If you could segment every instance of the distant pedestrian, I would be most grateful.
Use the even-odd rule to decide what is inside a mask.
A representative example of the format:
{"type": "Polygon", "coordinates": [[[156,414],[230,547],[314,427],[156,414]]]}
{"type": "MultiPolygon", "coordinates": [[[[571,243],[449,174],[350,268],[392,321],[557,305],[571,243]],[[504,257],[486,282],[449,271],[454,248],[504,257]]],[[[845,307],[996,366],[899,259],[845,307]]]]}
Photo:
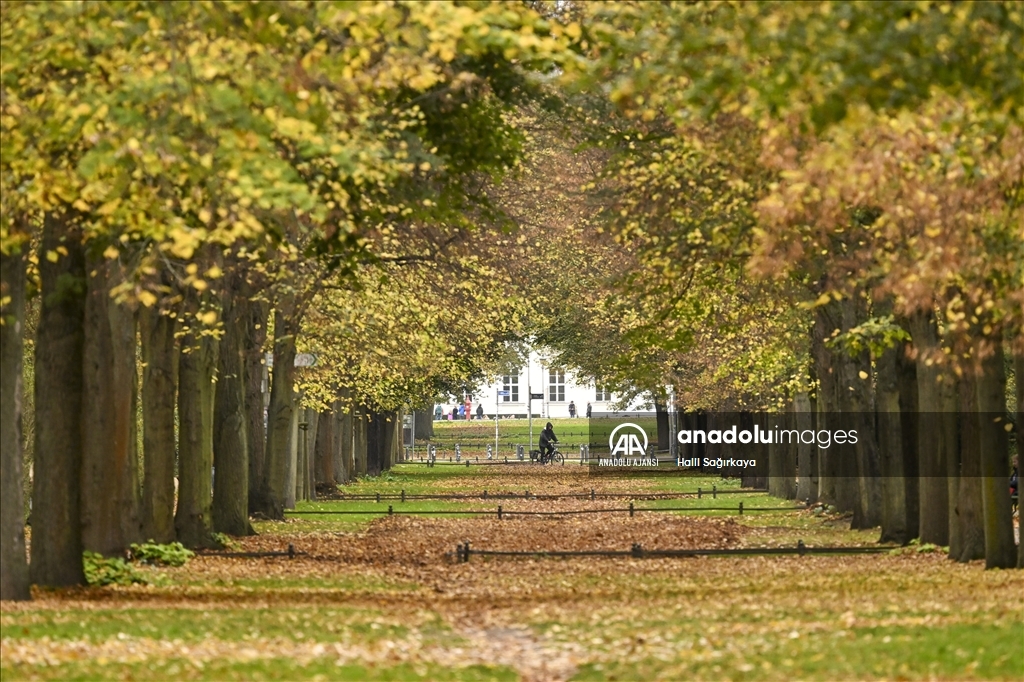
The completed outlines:
{"type": "Polygon", "coordinates": [[[435,421],[443,419],[444,412],[442,406],[438,404],[435,408],[434,417],[435,421]]]}
{"type": "Polygon", "coordinates": [[[575,418],[576,416],[576,407],[574,403],[574,401],[570,401],[568,408],[570,418],[575,418]]]}
{"type": "Polygon", "coordinates": [[[484,410],[483,408],[482,403],[480,405],[479,403],[476,411],[477,419],[479,420],[483,420],[484,418],[484,410]]]}
{"type": "Polygon", "coordinates": [[[592,416],[592,406],[590,402],[588,402],[586,408],[586,418],[590,419],[592,416]]]}
{"type": "Polygon", "coordinates": [[[472,416],[472,396],[465,396],[464,412],[464,416],[466,420],[471,420],[472,416]]]}
{"type": "Polygon", "coordinates": [[[458,408],[453,406],[450,418],[451,420],[455,420],[458,419],[458,408]]]}
{"type": "Polygon", "coordinates": [[[466,409],[464,404],[460,404],[457,409],[457,413],[456,414],[459,419],[465,419],[466,413],[466,409]]]}

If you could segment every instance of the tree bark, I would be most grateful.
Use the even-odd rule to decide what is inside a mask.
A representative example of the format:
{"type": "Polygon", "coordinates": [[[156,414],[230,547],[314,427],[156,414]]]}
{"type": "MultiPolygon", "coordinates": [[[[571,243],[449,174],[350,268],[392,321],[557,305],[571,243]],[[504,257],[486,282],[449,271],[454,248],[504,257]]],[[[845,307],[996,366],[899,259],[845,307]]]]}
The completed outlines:
{"type": "Polygon", "coordinates": [[[918,433],[919,493],[919,537],[922,542],[945,546],[949,539],[949,508],[946,453],[947,449],[942,431],[936,428],[941,410],[940,382],[945,378],[935,360],[934,352],[939,348],[934,318],[930,313],[917,313],[911,319],[911,328],[915,346],[918,352],[917,363],[919,427],[918,433]]]}
{"type": "MultiPolygon", "coordinates": [[[[815,373],[818,381],[816,430],[827,429],[837,427],[829,424],[830,420],[834,421],[839,412],[838,397],[838,380],[836,356],[832,349],[826,346],[825,342],[839,326],[839,317],[836,304],[834,302],[815,308],[815,321],[812,334],[812,351],[815,373]]],[[[829,449],[815,448],[818,462],[818,490],[819,500],[827,504],[837,504],[837,480],[839,476],[839,460],[831,454],[829,449]]]]}
{"type": "Polygon", "coordinates": [[[985,554],[986,568],[1010,568],[1016,565],[1016,556],[1010,499],[1007,481],[1009,477],[1008,444],[1006,427],[1006,395],[1004,359],[1001,344],[997,341],[993,352],[981,360],[981,372],[977,380],[978,411],[981,417],[979,424],[979,438],[981,449],[981,479],[985,537],[985,554]]]}
{"type": "Polygon", "coordinates": [[[384,414],[374,410],[366,410],[366,476],[379,476],[383,469],[382,462],[385,436],[384,431],[385,423],[384,414]]]}
{"type": "Polygon", "coordinates": [[[261,484],[264,492],[260,497],[264,507],[260,510],[268,519],[283,520],[288,494],[288,469],[292,451],[292,434],[294,426],[294,380],[295,338],[286,313],[279,310],[275,312],[275,333],[273,363],[271,378],[270,401],[267,423],[267,443],[264,476],[261,484]]]}
{"type": "Polygon", "coordinates": [[[352,449],[350,454],[352,467],[352,480],[361,477],[368,475],[368,416],[362,407],[352,407],[352,449]]]}
{"type": "Polygon", "coordinates": [[[339,437],[335,447],[336,456],[335,463],[335,479],[337,483],[346,483],[354,479],[355,474],[354,451],[355,446],[353,413],[349,405],[339,400],[335,405],[335,413],[337,418],[336,425],[339,437]]]}
{"type": "MultiPolygon", "coordinates": [[[[818,481],[817,450],[813,444],[805,443],[801,440],[797,447],[797,466],[799,478],[797,488],[797,498],[808,503],[816,502],[818,498],[818,481]]],[[[813,407],[807,393],[802,391],[797,394],[794,402],[795,418],[795,428],[799,431],[814,430],[813,415],[813,407]]]]}
{"type": "Polygon", "coordinates": [[[949,507],[948,512],[948,543],[950,557],[958,555],[962,552],[961,526],[956,512],[959,494],[960,472],[960,456],[961,439],[959,431],[960,421],[958,417],[958,392],[959,380],[952,371],[946,371],[939,392],[941,414],[937,416],[937,427],[941,434],[941,439],[944,449],[944,460],[946,465],[945,480],[949,507]]]}
{"type": "Polygon", "coordinates": [[[194,313],[184,321],[188,328],[182,339],[179,366],[178,412],[179,418],[179,484],[175,528],[180,542],[191,547],[212,547],[212,495],[214,374],[217,363],[217,342],[208,335],[200,335],[194,313]]]}
{"type": "Polygon", "coordinates": [[[136,332],[134,312],[114,302],[109,293],[122,279],[117,263],[98,255],[87,257],[87,295],[85,307],[84,390],[89,399],[83,402],[82,427],[83,448],[82,455],[81,524],[83,549],[109,556],[123,555],[131,544],[140,540],[142,531],[139,507],[138,459],[135,435],[135,394],[138,378],[136,364],[136,332]]]}
{"type": "MultiPolygon", "coordinates": [[[[1021,463],[1024,462],[1024,345],[1020,345],[1024,339],[1024,329],[1017,329],[1017,346],[1014,350],[1014,364],[1016,395],[1016,438],[1018,458],[1018,472],[1020,472],[1021,463]]],[[[1017,568],[1024,569],[1024,532],[1021,532],[1018,542],[1017,568]]]]}
{"type": "Polygon", "coordinates": [[[315,473],[315,482],[319,487],[333,486],[335,479],[334,467],[335,433],[336,418],[332,411],[322,411],[319,417],[317,433],[314,447],[315,473]]]}
{"type": "Polygon", "coordinates": [[[143,438],[143,459],[144,465],[142,516],[145,537],[159,543],[169,543],[175,540],[174,520],[175,502],[174,478],[176,453],[175,432],[175,411],[177,380],[176,363],[175,323],[172,318],[156,309],[150,308],[141,311],[140,330],[144,368],[142,382],[143,438]]]}
{"type": "Polygon", "coordinates": [[[976,377],[966,371],[959,384],[960,441],[960,462],[959,483],[953,515],[959,527],[959,542],[957,547],[950,545],[950,558],[962,562],[985,558],[985,540],[981,478],[980,414],[978,410],[976,377]]]}
{"type": "Polygon", "coordinates": [[[655,400],[655,407],[657,434],[655,450],[668,452],[669,448],[669,444],[672,434],[670,434],[669,415],[665,404],[655,400]]]}
{"type": "Polygon", "coordinates": [[[875,400],[877,414],[877,435],[881,481],[881,534],[878,542],[887,543],[908,544],[913,534],[907,523],[907,500],[905,478],[898,363],[900,354],[904,351],[901,343],[887,349],[876,359],[876,373],[875,400]]]}
{"type": "Polygon", "coordinates": [[[414,438],[417,440],[430,440],[433,436],[433,420],[434,416],[432,410],[415,410],[415,433],[414,438]]]}
{"type": "Polygon", "coordinates": [[[31,598],[24,523],[22,428],[23,357],[24,347],[26,255],[27,245],[22,245],[8,254],[0,253],[0,300],[8,301],[0,309],[3,319],[0,328],[0,422],[3,426],[0,430],[0,600],[27,600],[31,598]]]}
{"type": "Polygon", "coordinates": [[[244,306],[239,303],[238,287],[226,282],[221,302],[224,331],[220,341],[213,421],[214,436],[213,449],[214,474],[212,511],[213,515],[213,530],[235,536],[252,535],[248,514],[249,450],[247,429],[249,416],[245,403],[246,376],[245,365],[246,350],[244,342],[246,319],[244,306]]]}
{"type": "MultiPolygon", "coordinates": [[[[901,448],[903,455],[903,477],[906,500],[906,524],[909,540],[918,537],[920,525],[918,423],[919,423],[917,366],[911,355],[912,343],[905,343],[897,358],[900,416],[901,448]]],[[[901,321],[901,326],[909,330],[909,325],[901,321]]]]}
{"type": "Polygon", "coordinates": [[[35,350],[35,436],[31,525],[32,531],[30,576],[33,583],[46,586],[70,586],[84,583],[80,518],[80,496],[82,457],[83,362],[85,291],[85,263],[80,229],[70,224],[67,216],[50,213],[45,216],[39,262],[42,298],[35,350]],[[64,251],[53,263],[48,255],[59,254],[58,249],[64,251]]]}
{"type": "Polygon", "coordinates": [[[245,327],[244,348],[245,393],[244,398],[247,424],[246,429],[248,452],[248,512],[254,513],[267,507],[267,501],[262,499],[265,470],[266,428],[266,392],[269,381],[263,347],[266,340],[268,314],[266,305],[259,301],[248,300],[238,303],[243,309],[245,327]]]}

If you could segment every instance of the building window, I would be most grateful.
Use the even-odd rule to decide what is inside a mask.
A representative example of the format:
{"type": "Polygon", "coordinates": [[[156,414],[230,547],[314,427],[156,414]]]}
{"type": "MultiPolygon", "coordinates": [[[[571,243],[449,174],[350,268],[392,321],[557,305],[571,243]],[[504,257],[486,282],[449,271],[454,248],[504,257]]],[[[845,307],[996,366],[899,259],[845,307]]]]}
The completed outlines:
{"type": "Polygon", "coordinates": [[[596,388],[595,402],[607,402],[612,400],[612,395],[610,390],[605,386],[599,384],[596,388]]]}
{"type": "Polygon", "coordinates": [[[506,375],[502,376],[502,390],[508,392],[508,394],[502,397],[503,402],[519,402],[519,376],[518,375],[506,375]]]}
{"type": "Polygon", "coordinates": [[[549,379],[549,401],[554,402],[565,402],[565,374],[564,370],[549,369],[548,375],[549,379]]]}

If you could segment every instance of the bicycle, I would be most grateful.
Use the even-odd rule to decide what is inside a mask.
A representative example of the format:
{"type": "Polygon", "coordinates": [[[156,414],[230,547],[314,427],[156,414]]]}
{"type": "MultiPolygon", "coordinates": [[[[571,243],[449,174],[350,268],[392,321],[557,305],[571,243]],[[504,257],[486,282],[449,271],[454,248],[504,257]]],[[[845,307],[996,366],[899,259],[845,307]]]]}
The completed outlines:
{"type": "Polygon", "coordinates": [[[549,462],[559,464],[564,463],[564,456],[558,449],[557,444],[552,444],[553,451],[548,455],[541,455],[541,450],[531,450],[530,455],[531,461],[539,461],[540,464],[545,464],[549,462]]]}

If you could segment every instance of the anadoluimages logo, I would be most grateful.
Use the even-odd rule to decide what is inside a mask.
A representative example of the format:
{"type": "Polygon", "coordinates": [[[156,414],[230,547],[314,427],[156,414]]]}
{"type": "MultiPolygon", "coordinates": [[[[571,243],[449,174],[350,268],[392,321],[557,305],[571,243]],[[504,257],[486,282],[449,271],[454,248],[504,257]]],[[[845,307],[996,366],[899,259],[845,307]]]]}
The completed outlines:
{"type": "Polygon", "coordinates": [[[646,432],[636,424],[627,422],[617,426],[611,433],[609,437],[609,446],[612,457],[637,455],[642,456],[646,455],[648,444],[648,438],[646,432]],[[616,441],[616,434],[625,429],[620,435],[616,441]]]}

